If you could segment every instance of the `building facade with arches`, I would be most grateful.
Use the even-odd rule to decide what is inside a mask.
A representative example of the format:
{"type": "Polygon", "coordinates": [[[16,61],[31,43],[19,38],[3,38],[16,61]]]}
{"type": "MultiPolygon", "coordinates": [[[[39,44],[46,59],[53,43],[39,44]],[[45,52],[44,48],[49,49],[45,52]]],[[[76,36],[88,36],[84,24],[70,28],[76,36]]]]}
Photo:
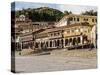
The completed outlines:
{"type": "Polygon", "coordinates": [[[56,28],[49,29],[45,30],[44,31],[39,33],[35,35],[35,49],[40,50],[46,50],[50,49],[48,50],[54,49],[69,48],[77,48],[82,47],[80,48],[85,47],[89,47],[89,46],[91,43],[90,34],[91,30],[91,26],[87,25],[83,26],[85,25],[72,24],[74,25],[69,26],[71,25],[67,26],[64,26],[56,28]]]}

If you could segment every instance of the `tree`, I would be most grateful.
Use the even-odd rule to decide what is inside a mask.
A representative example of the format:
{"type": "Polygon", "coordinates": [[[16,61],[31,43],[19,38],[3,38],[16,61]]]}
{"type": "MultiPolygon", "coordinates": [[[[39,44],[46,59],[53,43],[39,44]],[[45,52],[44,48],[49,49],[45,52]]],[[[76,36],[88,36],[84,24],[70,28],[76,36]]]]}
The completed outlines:
{"type": "Polygon", "coordinates": [[[91,10],[90,11],[86,11],[81,13],[83,15],[88,15],[93,16],[97,16],[97,11],[91,10]]]}
{"type": "Polygon", "coordinates": [[[64,11],[64,14],[67,15],[72,14],[72,12],[70,11],[64,11]]]}
{"type": "Polygon", "coordinates": [[[23,8],[22,10],[18,10],[16,11],[16,15],[17,17],[22,14],[26,15],[27,12],[27,15],[29,18],[30,19],[34,22],[35,21],[54,21],[58,22],[64,15],[68,15],[73,13],[70,11],[65,11],[64,13],[59,10],[47,7],[41,7],[39,8],[29,8],[25,9],[23,8]]]}

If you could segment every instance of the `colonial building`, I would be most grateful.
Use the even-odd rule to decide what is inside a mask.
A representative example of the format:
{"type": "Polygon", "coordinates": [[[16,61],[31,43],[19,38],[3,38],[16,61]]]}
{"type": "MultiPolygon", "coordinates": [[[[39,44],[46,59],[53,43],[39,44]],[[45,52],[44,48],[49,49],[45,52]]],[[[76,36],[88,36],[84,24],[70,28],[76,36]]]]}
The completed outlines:
{"type": "MultiPolygon", "coordinates": [[[[31,22],[33,22],[29,19],[28,18],[28,17],[24,15],[20,15],[20,16],[15,18],[13,22],[15,23],[12,23],[12,28],[13,32],[12,30],[13,35],[12,33],[12,39],[16,40],[14,41],[15,43],[15,49],[18,50],[21,48],[21,43],[19,42],[23,40],[20,39],[20,35],[24,37],[23,35],[28,34],[26,33],[32,32],[32,27],[31,22]]],[[[25,42],[24,40],[23,42],[25,42]]]]}
{"type": "MultiPolygon", "coordinates": [[[[32,22],[32,19],[31,21],[27,15],[20,15],[20,16],[15,18],[15,25],[14,23],[13,28],[15,31],[15,35],[14,33],[15,37],[15,40],[18,40],[20,36],[20,41],[22,42],[22,47],[25,48],[27,47],[25,46],[29,47],[29,45],[33,45],[32,40],[33,38],[34,40],[33,35],[34,37],[33,33],[37,32],[43,30],[41,29],[54,28],[55,26],[54,27],[55,23],[56,22],[32,22]]],[[[16,49],[19,49],[19,45],[20,47],[21,45],[18,44],[20,43],[15,41],[16,45],[16,49]]]]}
{"type": "Polygon", "coordinates": [[[78,47],[82,47],[86,45],[88,46],[91,42],[92,40],[90,38],[90,34],[92,27],[88,25],[72,24],[74,25],[69,25],[64,28],[64,34],[63,32],[64,40],[64,48],[68,48],[69,47],[73,48],[76,47],[77,48],[78,47]]]}
{"type": "Polygon", "coordinates": [[[19,42],[21,45],[22,49],[29,49],[29,48],[33,49],[34,43],[34,41],[32,33],[24,33],[26,34],[22,34],[18,37],[20,38],[19,42]]]}
{"type": "Polygon", "coordinates": [[[55,26],[55,22],[32,22],[32,27],[33,31],[36,31],[42,29],[54,28],[55,26]]]}
{"type": "Polygon", "coordinates": [[[96,31],[95,25],[97,22],[97,17],[95,16],[78,15],[76,15],[70,14],[72,15],[68,15],[61,19],[59,22],[55,24],[55,22],[32,22],[32,20],[31,20],[25,16],[24,15],[20,15],[19,18],[16,18],[15,25],[15,31],[16,41],[14,41],[18,44],[16,46],[20,47],[22,49],[27,48],[31,48],[37,51],[40,50],[49,50],[53,49],[68,48],[69,50],[69,48],[90,47],[88,46],[92,43],[96,43],[95,40],[95,29],[96,31]]]}
{"type": "Polygon", "coordinates": [[[91,43],[90,34],[92,27],[88,25],[73,24],[73,25],[64,26],[50,29],[47,29],[42,32],[39,33],[35,35],[35,49],[42,50],[54,49],[65,48],[77,48],[82,47],[80,48],[85,47],[83,48],[88,47],[89,47],[89,46],[91,43]]]}
{"type": "Polygon", "coordinates": [[[19,17],[15,19],[15,32],[25,33],[28,32],[32,32],[32,20],[31,20],[27,17],[24,15],[20,15],[19,17]]]}
{"type": "Polygon", "coordinates": [[[83,15],[77,15],[72,14],[65,16],[57,23],[56,22],[56,27],[69,25],[73,24],[84,23],[88,23],[89,25],[93,25],[97,23],[97,16],[93,16],[83,15]]]}
{"type": "Polygon", "coordinates": [[[44,50],[53,49],[58,48],[58,49],[63,47],[63,34],[62,36],[63,31],[63,27],[61,27],[57,28],[47,29],[42,32],[39,33],[35,35],[35,49],[44,50]]]}

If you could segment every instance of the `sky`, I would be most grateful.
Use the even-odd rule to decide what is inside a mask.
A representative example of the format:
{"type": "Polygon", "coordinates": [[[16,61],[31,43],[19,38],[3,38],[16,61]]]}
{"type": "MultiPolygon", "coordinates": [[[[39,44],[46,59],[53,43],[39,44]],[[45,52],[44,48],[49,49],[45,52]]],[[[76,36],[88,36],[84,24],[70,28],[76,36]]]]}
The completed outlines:
{"type": "MultiPolygon", "coordinates": [[[[38,3],[34,2],[36,3],[32,2],[15,2],[15,10],[20,10],[24,8],[24,9],[29,8],[35,8],[44,7],[48,7],[52,8],[57,9],[63,12],[66,10],[68,11],[72,11],[72,13],[76,14],[80,14],[82,12],[92,10],[97,11],[97,7],[95,6],[88,6],[78,5],[64,4],[53,4],[49,3],[51,4],[47,3],[38,3]]],[[[12,9],[10,10],[14,10],[14,7],[12,3],[12,9]]]]}

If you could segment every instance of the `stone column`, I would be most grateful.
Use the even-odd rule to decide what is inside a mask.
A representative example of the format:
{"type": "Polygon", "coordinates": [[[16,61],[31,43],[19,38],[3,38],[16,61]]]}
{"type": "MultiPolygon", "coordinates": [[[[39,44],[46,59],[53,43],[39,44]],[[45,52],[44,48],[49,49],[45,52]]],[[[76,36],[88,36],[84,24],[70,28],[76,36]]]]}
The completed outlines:
{"type": "Polygon", "coordinates": [[[48,49],[50,46],[50,41],[48,39],[48,49]]]}
{"type": "Polygon", "coordinates": [[[52,39],[52,47],[54,47],[54,44],[52,39]]]}
{"type": "Polygon", "coordinates": [[[81,35],[80,38],[81,46],[83,43],[83,37],[81,35]]]}
{"type": "Polygon", "coordinates": [[[65,49],[65,38],[63,38],[63,46],[65,49]]]}
{"type": "Polygon", "coordinates": [[[69,45],[71,46],[73,41],[73,38],[70,38],[69,39],[70,42],[70,39],[72,39],[72,40],[69,45]]]}
{"type": "Polygon", "coordinates": [[[53,46],[55,47],[55,39],[53,42],[53,46]]]}
{"type": "Polygon", "coordinates": [[[81,35],[80,38],[82,47],[83,49],[83,37],[81,35]]]}
{"type": "Polygon", "coordinates": [[[55,44],[56,49],[57,47],[57,39],[54,41],[56,41],[55,44]]]}

